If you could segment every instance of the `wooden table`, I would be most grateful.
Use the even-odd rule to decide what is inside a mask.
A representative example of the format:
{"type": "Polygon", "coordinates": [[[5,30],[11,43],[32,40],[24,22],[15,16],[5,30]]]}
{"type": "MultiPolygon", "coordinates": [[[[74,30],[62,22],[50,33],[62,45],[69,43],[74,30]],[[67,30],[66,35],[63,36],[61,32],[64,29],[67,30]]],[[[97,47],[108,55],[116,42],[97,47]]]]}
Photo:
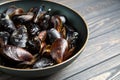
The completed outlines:
{"type": "MultiPolygon", "coordinates": [[[[52,75],[48,77],[43,78],[31,79],[25,79],[17,77],[15,77],[2,73],[0,73],[0,80],[109,80],[120,80],[120,0],[48,0],[51,1],[56,2],[66,6],[73,9],[74,10],[78,13],[85,18],[86,21],[88,25],[89,31],[89,39],[86,47],[82,54],[71,64],[67,67],[52,75]]],[[[0,2],[4,1],[6,0],[1,0],[0,2]]]]}

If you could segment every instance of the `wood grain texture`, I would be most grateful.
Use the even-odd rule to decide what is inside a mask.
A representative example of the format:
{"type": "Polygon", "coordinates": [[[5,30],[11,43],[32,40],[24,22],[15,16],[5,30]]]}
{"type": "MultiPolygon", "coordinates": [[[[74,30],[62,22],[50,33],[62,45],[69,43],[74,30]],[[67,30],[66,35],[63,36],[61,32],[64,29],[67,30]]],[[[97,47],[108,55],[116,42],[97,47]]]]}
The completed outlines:
{"type": "MultiPolygon", "coordinates": [[[[82,15],[86,22],[87,22],[89,30],[89,40],[85,49],[81,55],[71,64],[67,67],[52,75],[48,77],[41,78],[35,79],[34,80],[73,80],[84,80],[89,79],[97,75],[106,71],[108,71],[113,68],[120,65],[120,0],[49,0],[47,1],[52,1],[66,6],[74,10],[81,15],[82,15]]],[[[26,79],[10,76],[3,73],[0,73],[0,80],[28,80],[26,79]]],[[[29,80],[33,80],[34,79],[27,79],[29,80]]],[[[120,68],[119,69],[120,71],[120,68]]]]}

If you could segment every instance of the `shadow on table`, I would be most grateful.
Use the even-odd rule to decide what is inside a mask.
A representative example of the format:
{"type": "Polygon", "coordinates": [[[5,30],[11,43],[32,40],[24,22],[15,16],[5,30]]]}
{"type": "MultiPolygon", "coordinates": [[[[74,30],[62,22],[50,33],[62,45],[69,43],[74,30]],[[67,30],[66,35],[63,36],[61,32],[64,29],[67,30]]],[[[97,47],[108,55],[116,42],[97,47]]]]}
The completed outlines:
{"type": "Polygon", "coordinates": [[[25,78],[12,76],[4,73],[0,72],[0,80],[49,80],[49,78],[50,76],[41,77],[33,78],[25,78]]]}

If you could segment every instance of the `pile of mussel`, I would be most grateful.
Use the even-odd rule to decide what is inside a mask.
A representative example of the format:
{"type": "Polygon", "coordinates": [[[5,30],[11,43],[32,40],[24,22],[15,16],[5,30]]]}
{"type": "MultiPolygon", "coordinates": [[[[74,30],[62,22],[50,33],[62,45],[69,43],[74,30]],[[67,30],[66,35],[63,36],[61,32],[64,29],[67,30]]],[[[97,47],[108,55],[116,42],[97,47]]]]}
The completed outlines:
{"type": "Polygon", "coordinates": [[[43,68],[49,66],[50,66],[61,63],[62,62],[74,55],[74,51],[76,47],[76,43],[79,35],[77,31],[70,25],[68,23],[67,17],[64,15],[53,14],[52,9],[46,9],[45,5],[41,5],[40,7],[34,7],[28,10],[29,11],[24,11],[24,9],[13,6],[8,7],[6,10],[1,13],[0,14],[0,65],[16,68],[25,69],[43,68]]]}

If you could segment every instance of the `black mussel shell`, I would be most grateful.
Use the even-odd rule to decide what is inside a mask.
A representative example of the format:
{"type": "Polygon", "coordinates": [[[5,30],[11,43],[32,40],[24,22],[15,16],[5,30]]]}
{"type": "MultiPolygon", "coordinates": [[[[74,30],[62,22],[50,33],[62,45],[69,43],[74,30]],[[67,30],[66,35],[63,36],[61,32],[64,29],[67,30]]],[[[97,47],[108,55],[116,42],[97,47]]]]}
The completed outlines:
{"type": "Polygon", "coordinates": [[[32,54],[25,50],[19,47],[8,45],[3,46],[5,47],[0,48],[1,49],[0,54],[4,56],[6,56],[4,57],[13,61],[20,62],[26,61],[30,62],[33,58],[32,54]]]}
{"type": "Polygon", "coordinates": [[[33,68],[43,68],[49,66],[51,66],[55,64],[54,60],[53,60],[50,58],[43,57],[39,59],[33,66],[33,68]]]}
{"type": "Polygon", "coordinates": [[[0,58],[0,65],[4,64],[3,63],[1,57],[0,58]]]}
{"type": "Polygon", "coordinates": [[[9,32],[11,34],[15,29],[16,31],[16,28],[13,22],[8,15],[5,15],[5,18],[1,18],[0,21],[0,26],[3,28],[1,30],[9,32]]]}
{"type": "Polygon", "coordinates": [[[40,28],[37,24],[33,23],[30,23],[26,24],[26,25],[28,32],[29,36],[33,37],[34,36],[38,35],[41,29],[40,28]]]}
{"type": "Polygon", "coordinates": [[[0,13],[0,20],[3,18],[5,18],[5,13],[0,13]]]}
{"type": "Polygon", "coordinates": [[[51,22],[56,30],[59,32],[61,32],[61,30],[63,26],[63,24],[60,18],[60,16],[56,15],[55,15],[51,17],[51,22]]]}
{"type": "Polygon", "coordinates": [[[77,44],[78,36],[79,36],[78,32],[71,32],[73,33],[70,32],[68,33],[67,34],[67,39],[69,43],[69,45],[70,45],[72,46],[68,46],[71,48],[76,46],[77,44]]]}
{"type": "Polygon", "coordinates": [[[4,31],[2,32],[0,32],[0,38],[4,41],[4,45],[7,45],[9,41],[10,35],[8,32],[4,31]]]}
{"type": "Polygon", "coordinates": [[[61,36],[59,32],[54,28],[50,28],[52,29],[48,30],[48,35],[50,43],[53,43],[57,38],[61,38],[61,36]]]}
{"type": "Polygon", "coordinates": [[[41,6],[40,7],[34,19],[34,23],[38,23],[39,21],[40,20],[45,17],[43,16],[45,15],[47,11],[45,11],[45,6],[43,5],[41,6]]]}
{"type": "Polygon", "coordinates": [[[35,7],[31,8],[28,12],[30,12],[34,13],[34,16],[37,15],[38,11],[39,11],[39,7],[35,7]]]}
{"type": "Polygon", "coordinates": [[[16,6],[11,6],[5,10],[4,13],[7,15],[11,16],[17,8],[16,6]]]}
{"type": "Polygon", "coordinates": [[[12,34],[10,40],[11,44],[16,45],[14,46],[24,47],[22,48],[26,47],[26,44],[28,39],[28,35],[26,27],[24,25],[20,25],[19,29],[15,30],[12,34]]]}
{"type": "Polygon", "coordinates": [[[18,8],[13,12],[12,16],[17,15],[19,15],[24,14],[24,10],[22,8],[18,8]]]}
{"type": "Polygon", "coordinates": [[[31,13],[27,14],[25,14],[17,15],[13,16],[12,19],[14,22],[14,23],[19,24],[24,24],[32,20],[34,15],[31,13]]]}
{"type": "Polygon", "coordinates": [[[39,24],[42,30],[46,30],[49,29],[50,25],[49,27],[49,20],[44,19],[39,23],[41,24],[39,24]]]}
{"type": "Polygon", "coordinates": [[[51,16],[47,13],[43,16],[43,17],[38,24],[39,24],[42,30],[46,30],[51,28],[52,27],[50,21],[51,16]]]}
{"type": "Polygon", "coordinates": [[[76,46],[77,45],[77,41],[79,37],[79,33],[77,32],[76,31],[72,26],[68,25],[64,25],[64,26],[66,29],[66,40],[68,41],[69,45],[69,49],[76,46]]]}
{"type": "Polygon", "coordinates": [[[37,38],[35,39],[30,39],[32,40],[29,39],[26,44],[26,46],[27,44],[26,49],[33,54],[35,54],[39,53],[41,46],[41,41],[37,38]]]}

